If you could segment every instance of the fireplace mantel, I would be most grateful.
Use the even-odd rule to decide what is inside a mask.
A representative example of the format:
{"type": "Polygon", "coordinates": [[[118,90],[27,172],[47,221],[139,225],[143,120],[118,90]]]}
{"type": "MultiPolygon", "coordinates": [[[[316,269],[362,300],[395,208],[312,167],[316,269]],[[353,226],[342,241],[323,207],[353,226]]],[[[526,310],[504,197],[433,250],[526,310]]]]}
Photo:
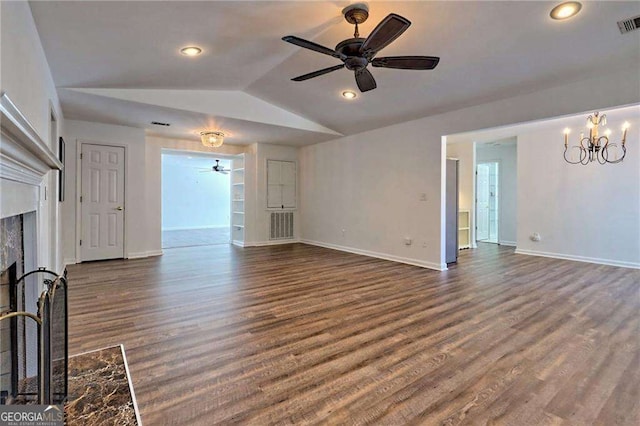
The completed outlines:
{"type": "Polygon", "coordinates": [[[0,128],[1,132],[0,151],[0,178],[32,185],[39,185],[46,173],[52,170],[62,170],[63,164],[37,133],[32,125],[5,93],[0,96],[0,128]]]}

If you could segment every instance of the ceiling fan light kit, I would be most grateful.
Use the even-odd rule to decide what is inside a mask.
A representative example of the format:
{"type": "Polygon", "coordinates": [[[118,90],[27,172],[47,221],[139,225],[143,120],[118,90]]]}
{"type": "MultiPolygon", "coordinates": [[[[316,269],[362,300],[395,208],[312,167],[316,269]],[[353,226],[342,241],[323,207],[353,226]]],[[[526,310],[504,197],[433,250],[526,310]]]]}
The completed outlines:
{"type": "Polygon", "coordinates": [[[385,57],[376,58],[377,53],[400,36],[412,24],[408,19],[393,13],[389,15],[378,24],[367,38],[360,38],[358,25],[366,21],[369,15],[368,8],[365,4],[358,3],[347,7],[342,11],[346,21],[351,24],[355,25],[354,37],[344,40],[337,44],[334,50],[292,35],[283,37],[283,41],[339,59],[344,63],[292,78],[293,81],[304,81],[316,77],[344,68],[354,72],[356,83],[361,92],[371,91],[377,87],[376,81],[367,66],[398,69],[413,70],[430,70],[435,68],[439,61],[439,57],[427,56],[407,56],[385,57]]]}
{"type": "Polygon", "coordinates": [[[217,148],[223,145],[224,139],[224,133],[216,131],[204,131],[200,133],[201,141],[202,145],[209,148],[217,148]]]}

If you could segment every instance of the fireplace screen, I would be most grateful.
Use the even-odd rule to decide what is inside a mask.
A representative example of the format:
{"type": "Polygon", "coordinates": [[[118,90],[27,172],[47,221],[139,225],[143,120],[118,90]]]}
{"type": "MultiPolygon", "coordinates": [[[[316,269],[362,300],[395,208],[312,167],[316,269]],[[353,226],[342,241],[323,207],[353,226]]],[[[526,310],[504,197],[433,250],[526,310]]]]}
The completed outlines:
{"type": "Polygon", "coordinates": [[[60,404],[65,402],[67,394],[67,293],[65,276],[56,276],[54,272],[39,269],[23,275],[20,279],[12,280],[10,288],[11,312],[2,312],[1,323],[10,322],[11,381],[2,383],[2,404],[60,404]],[[44,289],[38,298],[33,297],[40,289],[44,289]]]}

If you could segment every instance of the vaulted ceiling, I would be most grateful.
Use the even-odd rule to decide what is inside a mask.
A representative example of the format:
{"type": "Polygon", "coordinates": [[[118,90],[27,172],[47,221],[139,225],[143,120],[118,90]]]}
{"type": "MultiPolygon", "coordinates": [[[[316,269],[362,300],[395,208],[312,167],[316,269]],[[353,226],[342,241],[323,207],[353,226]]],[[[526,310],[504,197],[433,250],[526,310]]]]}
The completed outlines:
{"type": "Polygon", "coordinates": [[[78,1],[34,1],[30,5],[60,97],[66,118],[142,127],[152,134],[195,139],[198,131],[209,129],[221,130],[229,135],[225,143],[244,144],[262,142],[296,145],[311,144],[404,121],[555,86],[614,70],[640,66],[640,31],[620,35],[616,21],[640,15],[640,2],[584,2],[580,14],[563,22],[549,19],[549,11],[557,2],[446,1],[402,2],[369,2],[370,19],[359,28],[365,38],[383,17],[393,12],[408,18],[413,25],[378,56],[413,55],[440,56],[440,65],[430,72],[372,68],[379,87],[348,102],[339,95],[346,89],[357,90],[352,72],[341,70],[304,82],[292,82],[290,78],[340,63],[337,59],[285,43],[280,39],[289,33],[332,48],[340,41],[352,37],[353,28],[340,14],[349,1],[301,2],[78,1]],[[203,55],[191,59],[180,54],[180,47],[196,44],[204,49],[203,55]],[[151,121],[169,122],[172,126],[163,128],[151,125],[151,121]]]}

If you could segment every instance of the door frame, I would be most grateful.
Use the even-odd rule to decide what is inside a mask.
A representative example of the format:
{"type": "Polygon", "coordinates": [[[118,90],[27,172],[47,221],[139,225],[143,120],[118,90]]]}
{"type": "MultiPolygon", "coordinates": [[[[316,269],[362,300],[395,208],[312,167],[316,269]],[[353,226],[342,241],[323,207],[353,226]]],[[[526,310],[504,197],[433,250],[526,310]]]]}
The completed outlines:
{"type": "Polygon", "coordinates": [[[127,234],[128,236],[128,222],[127,218],[129,213],[127,195],[127,174],[129,167],[129,163],[128,146],[124,144],[112,143],[106,143],[85,139],[78,138],[76,141],[76,160],[77,164],[76,171],[76,198],[75,196],[76,216],[75,243],[76,263],[83,262],[81,252],[80,240],[82,235],[82,207],[80,201],[80,197],[82,194],[82,161],[81,157],[82,149],[82,145],[86,144],[124,148],[124,200],[125,208],[123,218],[123,258],[126,259],[129,257],[127,234]]]}
{"type": "Polygon", "coordinates": [[[499,195],[502,191],[502,175],[501,171],[502,167],[500,159],[480,160],[479,162],[476,158],[474,174],[474,214],[475,218],[474,225],[474,242],[477,246],[478,241],[483,242],[487,242],[483,240],[481,241],[477,239],[477,229],[478,225],[477,218],[478,217],[477,210],[477,201],[478,185],[477,172],[479,164],[496,163],[498,177],[497,184],[498,196],[496,213],[498,217],[496,221],[497,228],[496,237],[496,243],[490,242],[488,243],[500,245],[500,234],[502,226],[501,225],[502,215],[500,209],[500,204],[499,195]]]}

